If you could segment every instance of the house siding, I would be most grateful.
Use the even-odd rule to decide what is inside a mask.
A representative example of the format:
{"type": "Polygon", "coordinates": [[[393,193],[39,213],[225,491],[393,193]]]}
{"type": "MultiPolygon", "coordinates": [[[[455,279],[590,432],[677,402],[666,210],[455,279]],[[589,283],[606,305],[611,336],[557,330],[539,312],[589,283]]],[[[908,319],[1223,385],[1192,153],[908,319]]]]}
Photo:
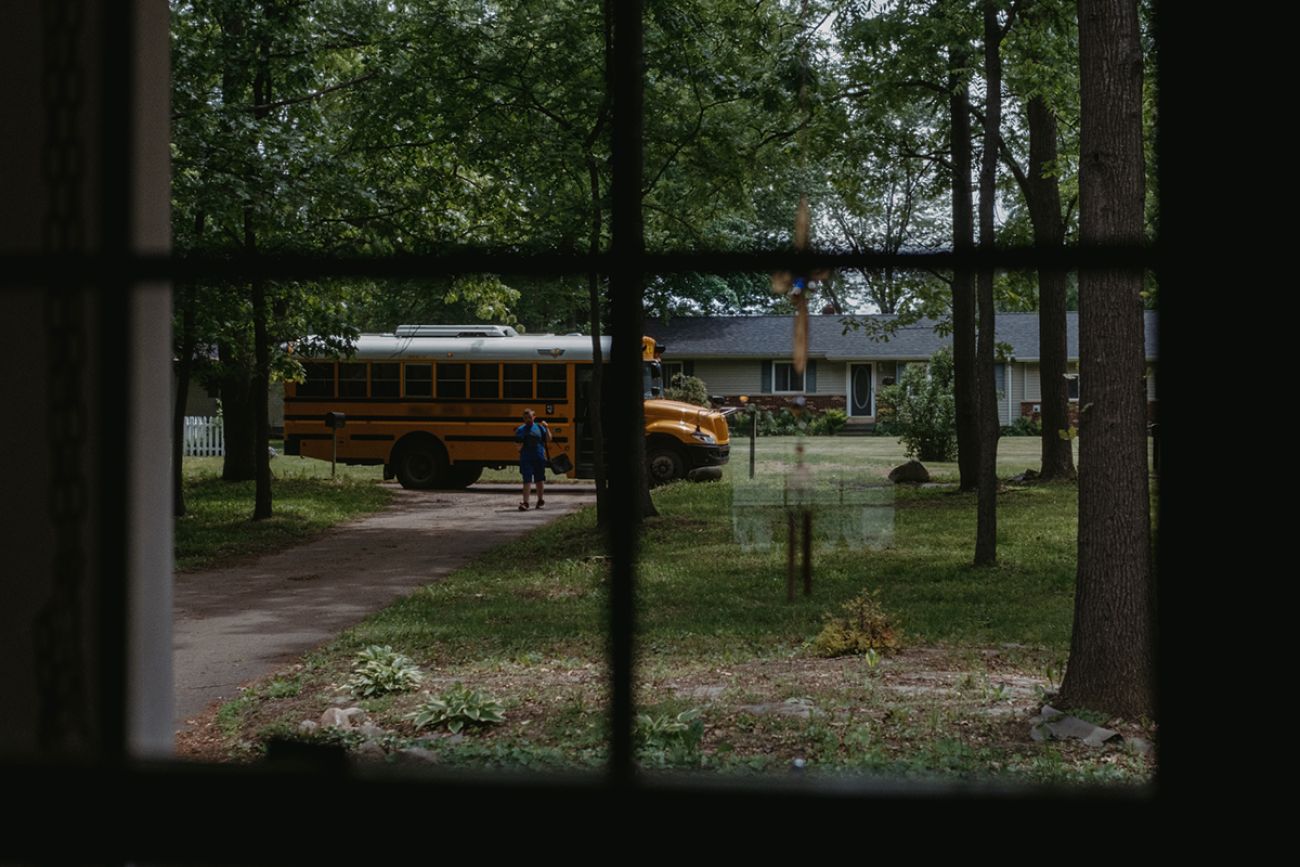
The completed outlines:
{"type": "Polygon", "coordinates": [[[819,360],[816,363],[816,387],[812,394],[845,396],[846,366],[843,362],[819,360]]]}
{"type": "Polygon", "coordinates": [[[703,380],[709,393],[720,395],[750,395],[760,393],[763,389],[761,378],[761,362],[757,360],[713,360],[697,359],[695,363],[695,376],[703,380]]]}

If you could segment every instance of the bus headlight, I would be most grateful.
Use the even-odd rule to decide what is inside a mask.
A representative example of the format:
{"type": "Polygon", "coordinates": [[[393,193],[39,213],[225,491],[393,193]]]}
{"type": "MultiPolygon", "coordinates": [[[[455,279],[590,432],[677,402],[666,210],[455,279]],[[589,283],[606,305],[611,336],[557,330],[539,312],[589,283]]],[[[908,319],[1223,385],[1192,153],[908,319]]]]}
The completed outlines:
{"type": "Polygon", "coordinates": [[[711,445],[716,443],[715,437],[711,434],[700,431],[692,432],[691,436],[702,443],[711,445]]]}

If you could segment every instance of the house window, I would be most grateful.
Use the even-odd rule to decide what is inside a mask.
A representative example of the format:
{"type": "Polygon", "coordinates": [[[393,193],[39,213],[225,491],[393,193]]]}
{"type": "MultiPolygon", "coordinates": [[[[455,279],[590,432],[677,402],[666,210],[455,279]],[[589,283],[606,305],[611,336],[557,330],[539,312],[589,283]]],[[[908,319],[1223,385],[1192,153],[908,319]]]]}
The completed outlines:
{"type": "Polygon", "coordinates": [[[662,362],[663,379],[665,386],[672,387],[674,376],[685,373],[683,362],[662,362]]]}
{"type": "Polygon", "coordinates": [[[1079,400],[1079,378],[1078,374],[1066,374],[1067,383],[1068,399],[1074,401],[1079,400]]]}
{"type": "Polygon", "coordinates": [[[802,372],[795,371],[793,363],[789,362],[773,362],[773,392],[804,392],[804,376],[802,372]]]}

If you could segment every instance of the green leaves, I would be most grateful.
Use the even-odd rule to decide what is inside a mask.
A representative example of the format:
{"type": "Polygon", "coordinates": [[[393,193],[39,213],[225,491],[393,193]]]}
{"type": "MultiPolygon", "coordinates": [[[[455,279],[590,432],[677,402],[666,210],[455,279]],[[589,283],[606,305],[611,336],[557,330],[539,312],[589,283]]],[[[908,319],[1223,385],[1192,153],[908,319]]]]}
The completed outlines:
{"type": "Polygon", "coordinates": [[[367,698],[392,693],[405,692],[417,688],[422,679],[422,674],[416,665],[407,657],[394,651],[391,646],[370,645],[357,655],[358,664],[353,668],[353,675],[347,685],[356,695],[367,698]]]}
{"type": "Polygon", "coordinates": [[[458,682],[441,694],[430,697],[414,712],[407,716],[417,730],[433,727],[445,726],[452,733],[459,733],[466,725],[486,725],[504,722],[505,718],[500,703],[478,691],[469,688],[458,682]]]}

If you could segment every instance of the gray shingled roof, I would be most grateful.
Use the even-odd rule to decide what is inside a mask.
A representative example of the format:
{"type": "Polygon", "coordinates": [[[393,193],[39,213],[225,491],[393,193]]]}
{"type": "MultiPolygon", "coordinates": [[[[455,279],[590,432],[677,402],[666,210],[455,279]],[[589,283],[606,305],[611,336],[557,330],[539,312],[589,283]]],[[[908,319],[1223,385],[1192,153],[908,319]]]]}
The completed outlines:
{"type": "MultiPolygon", "coordinates": [[[[665,346],[664,360],[691,358],[771,358],[791,355],[794,316],[678,317],[666,323],[648,318],[645,331],[665,346]]],[[[907,360],[927,358],[940,348],[950,344],[950,337],[935,333],[936,320],[925,319],[899,328],[887,338],[872,339],[862,329],[845,332],[842,315],[811,315],[809,327],[809,357],[833,360],[907,360]]],[[[1016,360],[1033,361],[1038,359],[1038,313],[1001,313],[996,316],[996,340],[1010,344],[1016,360]]],[[[1157,313],[1145,311],[1145,357],[1155,360],[1157,343],[1157,313]]],[[[1078,360],[1078,313],[1069,311],[1067,318],[1069,359],[1078,360]]],[[[876,315],[856,317],[865,321],[887,322],[897,317],[876,315]]]]}

